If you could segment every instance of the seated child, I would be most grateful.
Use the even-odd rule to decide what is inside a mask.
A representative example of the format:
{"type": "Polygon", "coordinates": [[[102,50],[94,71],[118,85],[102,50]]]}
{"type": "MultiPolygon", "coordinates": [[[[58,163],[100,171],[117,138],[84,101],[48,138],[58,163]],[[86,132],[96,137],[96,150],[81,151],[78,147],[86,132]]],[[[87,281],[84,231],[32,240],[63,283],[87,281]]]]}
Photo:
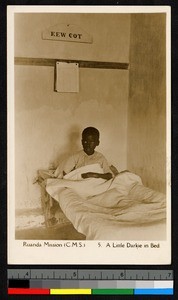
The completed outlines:
{"type": "Polygon", "coordinates": [[[46,191],[46,179],[51,178],[61,178],[72,171],[81,167],[89,165],[98,164],[100,165],[103,171],[102,173],[90,172],[84,173],[80,176],[83,178],[101,178],[107,180],[111,179],[115,175],[119,173],[115,167],[113,166],[110,168],[106,159],[103,155],[94,149],[99,145],[99,132],[96,128],[92,127],[88,127],[83,130],[82,134],[82,138],[81,143],[82,141],[83,150],[81,150],[72,155],[55,170],[39,170],[37,179],[33,183],[38,182],[42,188],[42,205],[44,210],[45,216],[45,223],[47,227],[51,226],[56,224],[55,212],[58,205],[54,199],[50,197],[46,191]]]}
{"type": "Polygon", "coordinates": [[[88,127],[83,130],[82,134],[82,138],[81,143],[82,141],[83,150],[81,150],[77,152],[69,157],[64,165],[63,170],[63,176],[74,170],[83,166],[99,163],[104,172],[104,173],[87,172],[82,174],[82,178],[101,178],[107,180],[111,179],[112,177],[112,172],[105,157],[100,153],[96,151],[95,150],[96,146],[98,146],[100,141],[99,142],[99,137],[100,133],[99,132],[96,128],[92,127],[88,127]]]}

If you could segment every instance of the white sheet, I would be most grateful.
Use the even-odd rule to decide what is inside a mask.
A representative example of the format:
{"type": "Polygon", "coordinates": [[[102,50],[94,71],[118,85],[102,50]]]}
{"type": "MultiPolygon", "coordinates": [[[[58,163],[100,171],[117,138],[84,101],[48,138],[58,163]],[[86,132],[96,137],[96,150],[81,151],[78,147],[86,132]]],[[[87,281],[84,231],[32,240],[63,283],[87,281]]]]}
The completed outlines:
{"type": "Polygon", "coordinates": [[[101,173],[99,164],[93,164],[95,165],[88,165],[80,168],[71,172],[64,177],[64,179],[47,179],[47,183],[46,188],[47,192],[55,199],[58,201],[60,200],[60,191],[64,188],[71,188],[78,194],[85,199],[91,196],[97,195],[105,192],[111,189],[116,189],[119,194],[126,195],[128,194],[131,187],[136,184],[142,184],[140,177],[132,173],[126,172],[128,173],[123,173],[118,175],[114,178],[108,181],[100,178],[93,178],[81,179],[81,173],[91,172],[93,166],[93,172],[101,173]]]}
{"type": "Polygon", "coordinates": [[[81,180],[59,179],[48,179],[46,188],[48,193],[59,202],[61,208],[67,217],[78,231],[86,235],[86,239],[96,240],[129,239],[127,238],[146,239],[165,239],[166,202],[165,195],[152,190],[143,186],[140,177],[134,174],[128,172],[118,175],[113,179],[108,181],[93,178],[81,180]]]}

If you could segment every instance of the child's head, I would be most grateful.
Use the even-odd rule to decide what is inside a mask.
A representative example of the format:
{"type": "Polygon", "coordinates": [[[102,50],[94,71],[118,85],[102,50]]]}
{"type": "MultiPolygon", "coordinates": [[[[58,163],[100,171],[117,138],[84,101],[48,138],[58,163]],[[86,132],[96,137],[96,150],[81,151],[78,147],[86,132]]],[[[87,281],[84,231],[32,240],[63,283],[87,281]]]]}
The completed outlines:
{"type": "Polygon", "coordinates": [[[92,155],[94,153],[94,149],[99,145],[99,132],[96,128],[92,127],[88,127],[84,129],[82,133],[82,144],[84,152],[88,155],[92,155]]]}

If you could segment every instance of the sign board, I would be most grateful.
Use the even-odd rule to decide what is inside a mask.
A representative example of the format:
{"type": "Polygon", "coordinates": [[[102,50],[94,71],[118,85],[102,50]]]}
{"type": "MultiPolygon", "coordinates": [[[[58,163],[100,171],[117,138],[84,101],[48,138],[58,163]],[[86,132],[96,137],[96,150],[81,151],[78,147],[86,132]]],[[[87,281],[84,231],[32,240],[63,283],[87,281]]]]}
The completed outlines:
{"type": "Polygon", "coordinates": [[[76,25],[70,24],[57,24],[59,25],[52,26],[47,29],[43,31],[42,36],[43,39],[46,40],[64,41],[71,42],[90,43],[92,43],[92,37],[82,29],[76,25]]]}

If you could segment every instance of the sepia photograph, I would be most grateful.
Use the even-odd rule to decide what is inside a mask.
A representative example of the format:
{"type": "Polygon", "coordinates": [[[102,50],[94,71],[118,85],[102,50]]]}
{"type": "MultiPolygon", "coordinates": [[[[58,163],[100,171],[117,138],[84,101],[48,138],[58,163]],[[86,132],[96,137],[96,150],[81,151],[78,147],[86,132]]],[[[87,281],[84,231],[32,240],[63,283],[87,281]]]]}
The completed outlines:
{"type": "MultiPolygon", "coordinates": [[[[26,262],[42,263],[39,252],[29,260],[28,251],[34,251],[41,247],[42,251],[66,251],[66,247],[71,248],[64,263],[75,262],[73,255],[75,248],[85,248],[81,262],[123,263],[122,254],[118,259],[118,251],[112,259],[113,248],[120,248],[125,254],[133,249],[141,248],[140,260],[136,258],[136,263],[165,263],[170,262],[171,243],[170,232],[171,183],[170,174],[171,159],[170,118],[170,11],[168,7],[130,8],[110,8],[50,7],[10,6],[8,10],[8,123],[8,223],[9,263],[26,262]],[[96,250],[97,254],[94,259],[90,253],[88,261],[86,253],[96,250]],[[146,259],[144,251],[153,251],[153,256],[146,259]],[[110,258],[103,260],[105,252],[110,258]]],[[[126,257],[125,262],[133,263],[135,259],[126,257]]],[[[51,258],[45,257],[45,263],[51,263],[51,258]]],[[[61,263],[60,257],[55,263],[61,263]]]]}

